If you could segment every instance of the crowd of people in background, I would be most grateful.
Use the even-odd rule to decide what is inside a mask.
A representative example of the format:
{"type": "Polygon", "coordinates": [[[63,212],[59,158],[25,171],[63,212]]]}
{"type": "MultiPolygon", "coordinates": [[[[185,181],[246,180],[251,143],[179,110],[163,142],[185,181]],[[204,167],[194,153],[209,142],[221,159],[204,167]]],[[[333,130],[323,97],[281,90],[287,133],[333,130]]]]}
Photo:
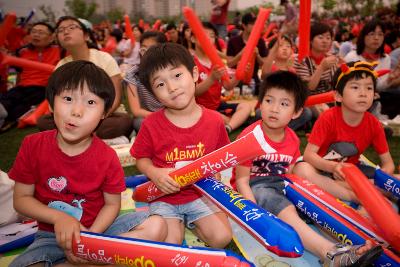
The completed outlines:
{"type": "MultiPolygon", "coordinates": [[[[157,43],[170,42],[181,44],[193,55],[198,66],[201,71],[196,98],[202,105],[219,111],[223,117],[229,132],[239,127],[249,119],[252,108],[248,103],[234,104],[227,103],[220,98],[236,87],[243,93],[250,86],[252,95],[257,96],[261,78],[277,70],[288,70],[298,75],[308,86],[309,95],[319,94],[332,90],[332,76],[341,63],[362,60],[370,62],[378,61],[377,70],[390,69],[390,73],[379,78],[375,101],[371,110],[383,123],[397,116],[400,111],[396,103],[400,95],[400,68],[398,59],[400,51],[400,20],[395,10],[385,9],[370,17],[335,18],[320,20],[313,18],[311,27],[309,56],[299,62],[297,58],[298,37],[295,29],[298,24],[298,9],[287,1],[282,0],[281,4],[285,10],[285,20],[269,21],[277,26],[266,36],[262,35],[255,50],[255,60],[252,78],[249,84],[231,80],[230,85],[219,81],[226,72],[232,77],[255,22],[257,14],[236,12],[232,21],[228,21],[228,11],[229,1],[214,0],[210,20],[202,24],[219,54],[226,64],[228,68],[218,70],[213,67],[203,51],[185,20],[161,24],[156,28],[142,21],[132,26],[135,43],[127,37],[124,23],[107,21],[95,26],[87,20],[71,17],[60,18],[55,26],[44,22],[39,22],[26,26],[26,36],[22,39],[23,45],[15,51],[9,50],[10,54],[23,58],[58,66],[73,60],[86,59],[106,69],[113,81],[117,96],[110,113],[97,131],[100,137],[107,140],[117,138],[114,142],[127,142],[140,128],[140,122],[149,114],[162,107],[135,77],[140,59],[149,47],[157,43]],[[128,107],[121,106],[121,99],[126,94],[128,101],[128,107]],[[125,112],[129,108],[133,117],[125,112]]],[[[44,90],[49,74],[43,73],[33,70],[17,68],[19,74],[17,84],[0,94],[0,126],[3,132],[16,125],[18,118],[30,109],[44,100],[44,90]]],[[[303,129],[330,107],[327,103],[304,109],[302,116],[290,123],[293,129],[303,129]]],[[[50,115],[39,120],[38,126],[40,130],[50,129],[54,127],[50,115]]],[[[259,112],[256,106],[256,119],[259,112]]],[[[389,127],[386,133],[390,135],[389,127]]]]}

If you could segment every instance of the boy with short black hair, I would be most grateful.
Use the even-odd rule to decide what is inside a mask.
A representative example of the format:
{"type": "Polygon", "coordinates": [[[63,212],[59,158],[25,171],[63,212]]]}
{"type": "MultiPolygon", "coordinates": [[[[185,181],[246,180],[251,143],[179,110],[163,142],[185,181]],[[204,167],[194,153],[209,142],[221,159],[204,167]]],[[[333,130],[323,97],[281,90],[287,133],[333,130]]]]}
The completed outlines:
{"type": "Polygon", "coordinates": [[[365,246],[344,246],[340,244],[334,244],[313,230],[299,217],[293,204],[283,194],[284,185],[283,176],[291,172],[294,164],[300,155],[299,140],[295,133],[288,126],[289,122],[301,114],[307,95],[307,88],[297,75],[288,71],[277,71],[267,76],[261,85],[259,99],[262,118],[245,129],[238,137],[242,137],[259,125],[263,130],[265,139],[275,149],[276,153],[263,155],[238,165],[235,170],[235,174],[230,183],[237,187],[238,191],[246,198],[255,202],[293,227],[299,235],[306,249],[318,256],[321,260],[326,261],[324,266],[352,266],[363,263],[371,257],[379,256],[380,248],[372,248],[372,244],[368,241],[365,246]]]}
{"type": "Polygon", "coordinates": [[[54,114],[54,119],[57,129],[29,135],[25,138],[9,175],[15,181],[14,194],[14,207],[18,212],[39,222],[39,229],[32,244],[9,265],[17,267],[38,264],[42,266],[58,265],[69,266],[73,264],[87,262],[72,255],[72,238],[79,242],[81,230],[93,232],[163,241],[166,233],[164,220],[158,216],[150,216],[145,212],[129,213],[116,218],[120,210],[121,200],[121,192],[125,190],[124,173],[115,152],[93,133],[112,106],[115,97],[115,93],[112,82],[106,72],[89,61],[78,60],[63,65],[51,75],[46,92],[46,97],[54,114]]]}
{"type": "Polygon", "coordinates": [[[168,226],[168,234],[165,241],[170,243],[181,244],[184,236],[184,226],[194,230],[196,235],[212,247],[223,248],[231,241],[232,233],[227,216],[200,194],[191,186],[180,188],[178,183],[168,175],[176,165],[183,161],[191,161],[222,147],[230,142],[222,119],[216,111],[209,110],[197,104],[195,100],[195,87],[199,75],[198,70],[192,57],[186,48],[180,45],[171,43],[166,43],[151,47],[144,55],[139,66],[139,76],[141,81],[147,88],[151,88],[152,92],[165,108],[151,114],[144,121],[131,149],[131,153],[137,160],[137,167],[143,173],[166,195],[150,203],[150,213],[164,216],[168,226]]]}
{"type": "Polygon", "coordinates": [[[377,81],[378,73],[374,71],[374,64],[359,61],[345,64],[336,71],[333,81],[333,86],[336,91],[336,100],[342,104],[327,110],[316,122],[313,128],[304,153],[304,161],[297,164],[295,168],[295,173],[309,180],[334,196],[338,198],[359,203],[358,199],[350,187],[344,180],[344,176],[341,169],[346,162],[356,164],[368,177],[371,169],[364,165],[360,165],[359,156],[372,144],[381,161],[381,169],[391,175],[394,170],[394,165],[381,123],[368,111],[373,102],[377,81]]]}

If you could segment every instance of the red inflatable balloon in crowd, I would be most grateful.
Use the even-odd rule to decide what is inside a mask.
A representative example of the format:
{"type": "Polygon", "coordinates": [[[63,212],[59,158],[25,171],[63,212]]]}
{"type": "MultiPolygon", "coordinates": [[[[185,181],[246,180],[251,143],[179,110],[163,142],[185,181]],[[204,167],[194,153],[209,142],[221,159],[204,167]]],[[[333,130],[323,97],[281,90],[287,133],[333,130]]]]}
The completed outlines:
{"type": "MultiPolygon", "coordinates": [[[[188,7],[183,7],[183,13],[187,20],[189,25],[200,44],[203,50],[212,63],[212,65],[220,68],[225,67],[225,65],[219,56],[215,47],[211,42],[209,38],[206,34],[204,30],[200,21],[192,9],[188,7]]],[[[221,78],[225,81],[229,82],[229,76],[226,74],[221,78]]]]}
{"type": "Polygon", "coordinates": [[[254,50],[257,45],[259,39],[261,35],[261,33],[264,28],[265,21],[267,20],[272,9],[268,9],[260,8],[258,15],[253,28],[248,39],[241,58],[238,64],[237,63],[236,73],[235,75],[238,80],[244,81],[246,66],[250,61],[251,58],[254,53],[254,50]]]}
{"type": "Polygon", "coordinates": [[[124,15],[125,29],[125,33],[127,37],[131,40],[131,45],[134,45],[135,41],[135,38],[133,34],[132,28],[129,17],[128,15],[124,15]]]}
{"type": "Polygon", "coordinates": [[[331,91],[323,93],[319,94],[308,96],[305,103],[305,107],[313,106],[319,104],[335,102],[335,95],[334,91],[331,91]]]}
{"type": "Polygon", "coordinates": [[[18,128],[23,128],[27,126],[33,126],[37,125],[37,119],[43,115],[48,114],[50,113],[49,104],[47,100],[45,100],[37,106],[34,110],[23,115],[18,121],[17,129],[18,128]]]}
{"type": "Polygon", "coordinates": [[[300,8],[299,23],[298,27],[299,37],[298,58],[298,60],[300,63],[303,59],[309,55],[310,47],[310,32],[311,10],[311,0],[300,0],[300,8]]]}
{"type": "Polygon", "coordinates": [[[5,18],[5,19],[1,25],[0,28],[0,47],[3,47],[7,38],[8,33],[9,33],[14,26],[16,21],[16,17],[15,13],[8,13],[5,18]]]}

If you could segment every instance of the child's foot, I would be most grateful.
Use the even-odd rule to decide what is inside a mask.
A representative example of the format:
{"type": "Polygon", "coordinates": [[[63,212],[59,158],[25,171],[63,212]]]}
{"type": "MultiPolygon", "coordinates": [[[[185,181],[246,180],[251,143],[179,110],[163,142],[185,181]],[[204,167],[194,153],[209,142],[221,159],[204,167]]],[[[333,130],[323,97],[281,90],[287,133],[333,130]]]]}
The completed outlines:
{"type": "Polygon", "coordinates": [[[341,267],[360,266],[358,267],[368,266],[380,256],[382,252],[382,247],[378,245],[373,245],[368,239],[364,245],[356,245],[354,246],[344,245],[340,243],[336,244],[332,250],[327,253],[325,262],[324,263],[324,267],[341,267]]]}
{"type": "Polygon", "coordinates": [[[232,127],[230,125],[226,124],[225,123],[225,128],[228,134],[230,134],[232,131],[232,127]]]}

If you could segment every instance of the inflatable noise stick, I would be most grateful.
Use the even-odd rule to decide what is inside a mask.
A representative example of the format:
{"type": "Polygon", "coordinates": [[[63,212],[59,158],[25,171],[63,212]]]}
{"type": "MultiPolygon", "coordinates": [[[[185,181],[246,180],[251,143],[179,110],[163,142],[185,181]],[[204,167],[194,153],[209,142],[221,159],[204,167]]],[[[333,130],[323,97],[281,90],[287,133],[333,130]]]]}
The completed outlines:
{"type": "Polygon", "coordinates": [[[134,35],[133,34],[132,28],[129,17],[128,15],[124,15],[125,29],[126,36],[131,40],[131,45],[134,45],[136,40],[135,39],[134,35]]]}
{"type": "MultiPolygon", "coordinates": [[[[239,163],[267,153],[274,153],[275,151],[266,141],[262,130],[260,126],[256,126],[251,132],[239,139],[202,157],[197,159],[189,164],[170,173],[169,175],[182,187],[192,184],[203,178],[214,175],[219,172],[237,165],[239,163]]],[[[158,198],[165,194],[157,188],[153,182],[147,182],[138,186],[133,194],[134,201],[149,202],[158,198]]]]}
{"type": "Polygon", "coordinates": [[[14,13],[8,13],[0,27],[0,47],[3,47],[6,40],[8,34],[13,27],[16,21],[16,14],[14,13]]]}
{"type": "Polygon", "coordinates": [[[39,70],[45,72],[52,73],[55,67],[54,65],[48,64],[34,61],[11,56],[1,53],[0,54],[0,64],[3,65],[10,65],[17,66],[23,68],[29,68],[39,70]]]}
{"type": "Polygon", "coordinates": [[[342,168],[346,181],[351,187],[360,201],[361,203],[373,220],[383,233],[384,237],[394,249],[400,252],[400,217],[393,209],[383,196],[356,166],[348,164],[342,168]]]}
{"type": "Polygon", "coordinates": [[[282,257],[299,257],[303,254],[304,249],[300,239],[296,231],[290,226],[272,214],[258,206],[253,202],[242,197],[238,192],[218,181],[212,178],[205,178],[195,183],[194,187],[200,192],[208,198],[226,213],[230,217],[234,220],[246,231],[250,234],[261,244],[270,251],[282,257]]]}
{"type": "Polygon", "coordinates": [[[339,199],[335,198],[331,195],[323,190],[318,186],[303,178],[292,174],[285,174],[285,180],[287,180],[303,193],[304,193],[311,197],[331,210],[347,221],[360,230],[369,236],[380,242],[388,242],[383,239],[383,235],[379,228],[369,220],[362,216],[355,210],[339,199]]]}
{"type": "Polygon", "coordinates": [[[335,95],[334,91],[331,91],[323,93],[319,94],[308,96],[305,103],[305,107],[308,107],[313,106],[319,104],[334,102],[335,102],[335,95]]]}
{"type": "Polygon", "coordinates": [[[27,126],[33,126],[37,125],[37,122],[38,118],[45,114],[49,114],[50,113],[49,104],[47,100],[45,100],[37,106],[33,111],[30,111],[25,114],[20,118],[19,117],[17,128],[23,128],[27,126]]]}
{"type": "Polygon", "coordinates": [[[215,249],[191,247],[186,247],[175,245],[130,238],[109,236],[87,232],[81,232],[80,240],[79,244],[73,241],[72,249],[74,255],[92,262],[117,265],[132,266],[154,267],[161,266],[166,267],[170,266],[191,267],[195,266],[202,267],[250,267],[255,265],[230,252],[215,249]]]}
{"type": "MultiPolygon", "coordinates": [[[[204,30],[200,21],[192,9],[188,7],[183,7],[183,13],[188,22],[188,23],[194,34],[197,39],[201,45],[202,49],[210,60],[213,66],[217,66],[219,68],[226,67],[219,56],[215,47],[211,42],[209,38],[206,34],[204,30]]],[[[222,80],[228,82],[231,80],[227,74],[222,75],[222,80]]]]}
{"type": "MultiPolygon", "coordinates": [[[[376,244],[376,241],[368,236],[353,225],[331,210],[311,195],[307,194],[298,187],[289,182],[285,182],[285,193],[288,199],[292,202],[299,212],[304,214],[317,224],[324,230],[344,244],[350,245],[359,244],[363,244],[367,240],[371,240],[372,244],[376,244]]],[[[400,258],[391,251],[385,248],[384,249],[380,257],[374,262],[374,266],[382,267],[383,266],[399,266],[400,262],[400,258]]]]}
{"type": "Polygon", "coordinates": [[[235,75],[238,80],[244,81],[245,75],[246,66],[254,53],[254,50],[257,45],[259,39],[261,35],[261,33],[264,28],[265,21],[267,20],[271,11],[271,9],[267,9],[261,8],[260,7],[258,15],[253,28],[250,34],[249,38],[245,47],[241,58],[237,66],[236,74],[235,75]]]}
{"type": "Polygon", "coordinates": [[[395,197],[400,198],[400,180],[384,172],[380,169],[376,169],[375,173],[374,178],[375,185],[386,191],[390,193],[395,197]]]}
{"type": "Polygon", "coordinates": [[[154,24],[153,23],[152,30],[154,30],[159,31],[161,24],[161,20],[159,19],[157,19],[154,24]]]}

